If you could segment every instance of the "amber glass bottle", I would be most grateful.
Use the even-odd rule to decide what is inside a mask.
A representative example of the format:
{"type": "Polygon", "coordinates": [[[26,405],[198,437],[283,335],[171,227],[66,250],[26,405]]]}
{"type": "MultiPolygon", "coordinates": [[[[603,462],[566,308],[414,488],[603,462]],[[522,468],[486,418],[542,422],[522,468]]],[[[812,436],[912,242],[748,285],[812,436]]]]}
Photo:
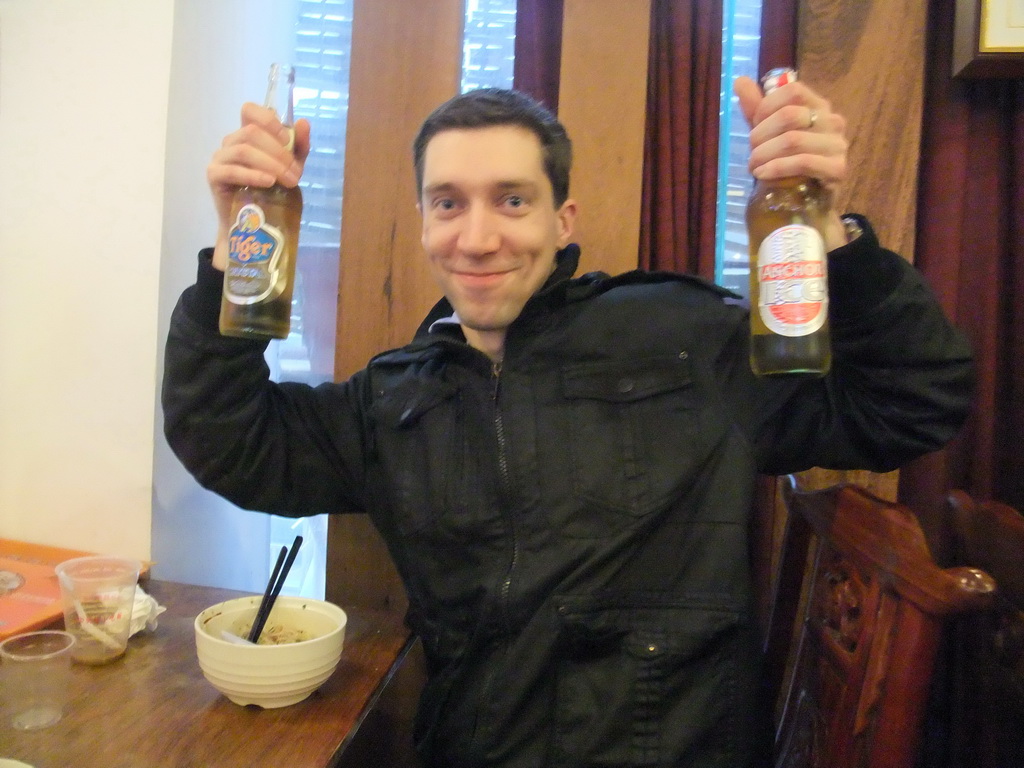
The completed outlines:
{"type": "MultiPolygon", "coordinates": [[[[227,267],[225,272],[219,327],[223,335],[263,339],[284,338],[289,334],[295,267],[303,202],[300,189],[276,184],[270,188],[242,187],[237,190],[233,202],[227,267]]],[[[293,123],[294,68],[274,63],[271,68],[265,105],[274,109],[284,125],[290,128],[293,123]]]]}
{"type": "MultiPolygon", "coordinates": [[[[751,332],[750,363],[755,374],[766,376],[794,374],[825,375],[832,364],[828,316],[827,271],[824,238],[826,216],[830,207],[828,193],[817,180],[805,176],[757,182],[747,204],[746,217],[750,248],[751,332]]],[[[776,68],[762,78],[765,93],[796,79],[796,71],[776,68]]]]}

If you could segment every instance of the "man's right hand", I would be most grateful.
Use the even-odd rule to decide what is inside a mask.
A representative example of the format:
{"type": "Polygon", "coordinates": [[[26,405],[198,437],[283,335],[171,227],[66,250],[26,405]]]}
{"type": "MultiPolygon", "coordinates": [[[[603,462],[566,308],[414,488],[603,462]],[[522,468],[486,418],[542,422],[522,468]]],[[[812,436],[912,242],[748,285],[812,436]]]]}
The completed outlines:
{"type": "Polygon", "coordinates": [[[273,110],[248,102],[241,109],[241,127],[224,138],[221,146],[214,154],[207,168],[207,176],[218,217],[218,231],[215,246],[213,265],[223,271],[227,265],[228,241],[232,202],[236,189],[242,186],[269,187],[277,183],[293,188],[299,182],[310,147],[310,126],[306,119],[298,119],[294,126],[294,149],[289,151],[289,130],[282,125],[273,110]]]}

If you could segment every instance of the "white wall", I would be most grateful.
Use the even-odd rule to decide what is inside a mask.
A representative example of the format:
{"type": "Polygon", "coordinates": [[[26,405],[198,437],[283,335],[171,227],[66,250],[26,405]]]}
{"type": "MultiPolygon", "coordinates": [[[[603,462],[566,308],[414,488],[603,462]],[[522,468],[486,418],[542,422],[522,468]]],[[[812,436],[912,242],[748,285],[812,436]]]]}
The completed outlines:
{"type": "Polygon", "coordinates": [[[294,40],[295,5],[289,0],[0,0],[0,536],[153,559],[157,577],[243,588],[262,587],[267,575],[268,517],[242,511],[198,487],[171,454],[163,438],[158,395],[168,318],[179,293],[194,280],[196,251],[210,243],[215,227],[204,168],[224,134],[236,128],[242,101],[263,99],[269,62],[288,59],[294,40]]]}
{"type": "Polygon", "coordinates": [[[0,536],[149,558],[150,552],[153,438],[158,339],[157,303],[163,219],[165,150],[174,0],[0,0],[0,536]]]}
{"type": "MultiPolygon", "coordinates": [[[[237,127],[243,101],[263,101],[271,62],[290,60],[295,40],[294,23],[297,8],[290,0],[176,0],[167,128],[165,204],[157,336],[159,340],[158,375],[162,375],[162,347],[172,309],[183,289],[195,281],[197,250],[212,244],[216,224],[204,169],[223,136],[237,127]]],[[[158,401],[150,400],[150,418],[155,418],[154,470],[152,508],[153,573],[159,578],[247,590],[262,590],[269,575],[270,517],[241,510],[197,485],[173,455],[162,436],[163,423],[158,401]]]]}

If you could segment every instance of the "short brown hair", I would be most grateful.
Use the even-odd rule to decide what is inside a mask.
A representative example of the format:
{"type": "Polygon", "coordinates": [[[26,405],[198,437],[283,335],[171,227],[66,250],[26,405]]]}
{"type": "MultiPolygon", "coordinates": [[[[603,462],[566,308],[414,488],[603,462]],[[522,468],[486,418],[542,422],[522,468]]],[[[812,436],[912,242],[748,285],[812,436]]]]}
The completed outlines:
{"type": "Polygon", "coordinates": [[[560,207],[568,197],[572,155],[571,142],[564,127],[544,105],[523,93],[509,89],[481,88],[456,96],[437,107],[424,121],[413,143],[413,152],[418,196],[422,191],[425,153],[427,144],[437,134],[447,130],[469,129],[509,125],[522,127],[532,132],[540,142],[545,173],[552,184],[555,207],[560,207]]]}

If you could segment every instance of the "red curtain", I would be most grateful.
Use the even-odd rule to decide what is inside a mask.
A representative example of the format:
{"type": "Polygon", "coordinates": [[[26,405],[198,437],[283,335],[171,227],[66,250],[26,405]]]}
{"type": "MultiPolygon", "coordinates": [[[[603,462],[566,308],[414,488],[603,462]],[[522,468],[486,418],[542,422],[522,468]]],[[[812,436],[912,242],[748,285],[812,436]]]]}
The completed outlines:
{"type": "Polygon", "coordinates": [[[653,0],[652,13],[639,262],[641,268],[695,273],[711,279],[715,273],[715,233],[722,43],[722,0],[653,0]]]}
{"type": "Polygon", "coordinates": [[[939,294],[948,313],[973,339],[978,372],[974,412],[962,433],[946,450],[922,458],[901,471],[900,500],[941,516],[946,491],[957,486],[979,497],[999,499],[1024,511],[1024,453],[1019,445],[1024,434],[1024,263],[1024,80],[953,80],[950,69],[955,0],[932,0],[929,10],[929,40],[919,194],[916,264],[939,294]]]}
{"type": "Polygon", "coordinates": [[[517,0],[515,54],[513,80],[514,87],[540,101],[557,114],[559,91],[563,6],[563,0],[517,0]]]}

